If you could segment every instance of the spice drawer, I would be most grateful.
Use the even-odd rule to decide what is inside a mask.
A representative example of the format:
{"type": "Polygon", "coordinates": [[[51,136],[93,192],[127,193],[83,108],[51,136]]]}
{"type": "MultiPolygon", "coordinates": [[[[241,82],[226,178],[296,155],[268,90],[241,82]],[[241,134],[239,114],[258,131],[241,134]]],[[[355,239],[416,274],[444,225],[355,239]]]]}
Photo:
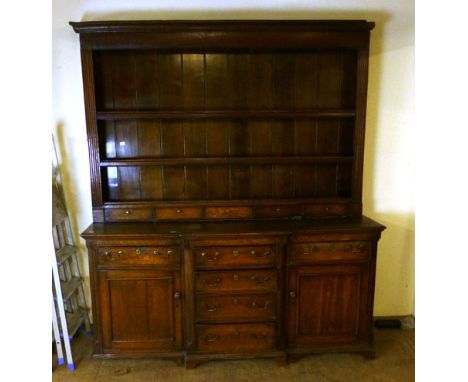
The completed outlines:
{"type": "Polygon", "coordinates": [[[238,271],[223,271],[215,272],[211,271],[201,272],[196,272],[195,277],[195,287],[197,292],[244,292],[267,291],[275,291],[277,287],[277,277],[276,270],[240,270],[238,271]]]}
{"type": "Polygon", "coordinates": [[[197,321],[209,321],[213,320],[230,321],[234,321],[269,320],[276,319],[276,294],[272,293],[266,293],[264,294],[219,295],[199,295],[196,299],[196,317],[197,321]]]}
{"type": "Polygon", "coordinates": [[[98,264],[103,265],[163,265],[180,266],[180,248],[178,247],[160,246],[162,247],[155,246],[153,247],[101,247],[97,249],[98,259],[98,264]]]}
{"type": "Polygon", "coordinates": [[[195,261],[195,267],[199,269],[240,268],[245,267],[270,267],[275,266],[277,255],[275,246],[229,246],[224,247],[202,247],[194,249],[195,261]]]}
{"type": "Polygon", "coordinates": [[[275,350],[276,346],[276,331],[275,324],[261,323],[257,324],[226,324],[196,325],[196,345],[199,352],[236,353],[268,351],[275,350]]]}
{"type": "Polygon", "coordinates": [[[294,244],[289,246],[289,264],[306,264],[331,261],[349,261],[366,260],[369,258],[370,250],[370,246],[368,242],[364,241],[347,241],[343,242],[317,242],[294,244]]]}

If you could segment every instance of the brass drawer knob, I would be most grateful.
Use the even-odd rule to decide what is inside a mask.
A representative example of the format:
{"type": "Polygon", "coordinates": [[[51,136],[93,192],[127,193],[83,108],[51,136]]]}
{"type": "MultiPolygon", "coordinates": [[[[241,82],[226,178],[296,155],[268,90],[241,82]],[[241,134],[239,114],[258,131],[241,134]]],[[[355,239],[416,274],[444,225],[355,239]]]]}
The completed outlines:
{"type": "Polygon", "coordinates": [[[167,256],[173,256],[173,251],[172,250],[168,250],[167,252],[167,256]]]}
{"type": "Polygon", "coordinates": [[[237,274],[233,275],[233,279],[234,281],[238,281],[239,280],[239,276],[240,275],[237,274]]]}
{"type": "Polygon", "coordinates": [[[230,213],[232,211],[230,209],[226,209],[225,211],[226,213],[230,213]]]}
{"type": "Polygon", "coordinates": [[[131,214],[131,211],[130,210],[126,210],[125,213],[127,215],[131,214]]]}
{"type": "Polygon", "coordinates": [[[233,301],[233,305],[238,305],[239,303],[238,299],[234,299],[233,301]]]}
{"type": "Polygon", "coordinates": [[[233,256],[235,257],[239,256],[239,254],[238,250],[233,250],[233,256]]]}
{"type": "Polygon", "coordinates": [[[289,294],[291,298],[294,298],[292,299],[296,298],[296,292],[295,291],[291,291],[289,294]]]}
{"type": "Polygon", "coordinates": [[[275,209],[276,212],[280,212],[280,208],[278,207],[276,208],[275,209]]]}
{"type": "Polygon", "coordinates": [[[181,213],[181,210],[180,209],[176,209],[176,213],[181,213]]]}
{"type": "Polygon", "coordinates": [[[180,299],[181,295],[180,292],[175,292],[174,295],[174,299],[180,299]]]}
{"type": "Polygon", "coordinates": [[[155,256],[159,256],[160,254],[158,250],[157,249],[153,251],[153,253],[155,256]]]}
{"type": "Polygon", "coordinates": [[[136,249],[136,256],[141,256],[141,249],[136,249]]]}

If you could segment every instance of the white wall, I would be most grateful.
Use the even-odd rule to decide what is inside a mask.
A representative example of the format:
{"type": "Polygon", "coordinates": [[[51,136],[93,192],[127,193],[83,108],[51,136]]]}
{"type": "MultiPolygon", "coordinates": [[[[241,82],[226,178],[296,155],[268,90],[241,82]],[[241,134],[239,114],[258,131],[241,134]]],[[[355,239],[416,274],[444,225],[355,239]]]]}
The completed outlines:
{"type": "MultiPolygon", "coordinates": [[[[89,170],[78,35],[74,33],[67,21],[147,19],[365,19],[377,23],[371,37],[369,84],[363,194],[364,214],[388,226],[379,244],[374,315],[405,315],[414,313],[414,198],[413,187],[414,165],[414,3],[410,0],[368,0],[316,1],[260,0],[249,2],[244,0],[228,1],[205,0],[201,1],[171,1],[79,0],[73,1],[53,0],[53,126],[59,153],[66,197],[76,238],[92,221],[89,170]]],[[[87,256],[84,242],[80,240],[82,261],[86,283],[89,289],[87,256]]]]}

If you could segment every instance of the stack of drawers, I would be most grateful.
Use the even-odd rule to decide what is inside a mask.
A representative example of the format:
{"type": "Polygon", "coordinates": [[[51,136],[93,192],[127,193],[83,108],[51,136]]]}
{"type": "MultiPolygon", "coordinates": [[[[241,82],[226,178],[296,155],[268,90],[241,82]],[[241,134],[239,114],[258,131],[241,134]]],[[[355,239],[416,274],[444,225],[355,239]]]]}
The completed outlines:
{"type": "Polygon", "coordinates": [[[223,353],[268,352],[276,349],[278,307],[279,303],[278,280],[279,249],[277,244],[263,240],[257,242],[253,241],[246,243],[236,242],[220,245],[211,242],[193,248],[195,273],[195,343],[197,352],[206,353],[223,353]]]}

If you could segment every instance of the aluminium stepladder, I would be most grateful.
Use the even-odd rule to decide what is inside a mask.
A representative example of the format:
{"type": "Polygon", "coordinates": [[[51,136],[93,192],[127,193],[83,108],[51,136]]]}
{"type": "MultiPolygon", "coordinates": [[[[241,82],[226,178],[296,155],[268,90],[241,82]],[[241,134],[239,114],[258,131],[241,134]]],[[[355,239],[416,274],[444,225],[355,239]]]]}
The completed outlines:
{"type": "Polygon", "coordinates": [[[52,255],[53,297],[53,334],[56,345],[59,365],[65,363],[61,347],[62,342],[65,349],[67,367],[71,370],[75,370],[70,342],[80,327],[85,326],[88,335],[92,335],[88,309],[86,305],[83,282],[77,258],[78,250],[74,243],[70,223],[63,199],[60,187],[54,174],[52,185],[52,236],[54,249],[51,248],[52,255]],[[55,329],[54,318],[54,312],[58,312],[57,322],[58,334],[55,329]]]}

